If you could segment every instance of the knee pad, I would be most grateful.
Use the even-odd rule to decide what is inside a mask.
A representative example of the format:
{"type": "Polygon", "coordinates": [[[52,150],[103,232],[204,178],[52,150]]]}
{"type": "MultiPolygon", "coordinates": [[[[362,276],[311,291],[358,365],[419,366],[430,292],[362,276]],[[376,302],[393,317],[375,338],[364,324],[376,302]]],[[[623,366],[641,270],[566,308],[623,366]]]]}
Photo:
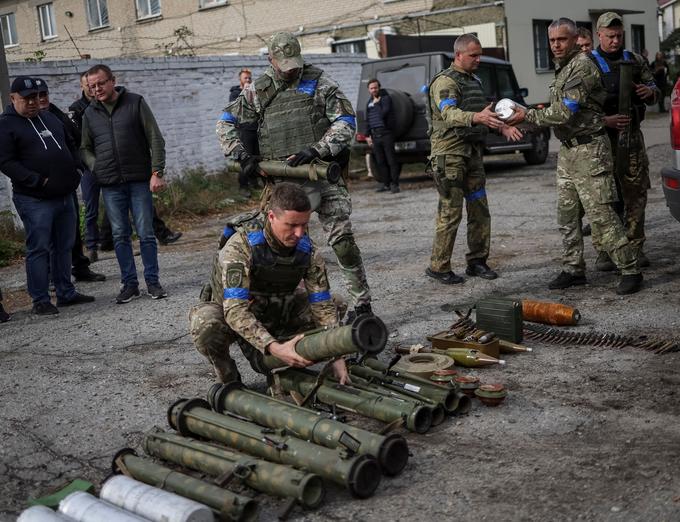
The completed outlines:
{"type": "Polygon", "coordinates": [[[360,250],[356,244],[353,236],[343,236],[331,246],[332,247],[341,265],[346,268],[352,268],[361,265],[362,262],[360,250]]]}

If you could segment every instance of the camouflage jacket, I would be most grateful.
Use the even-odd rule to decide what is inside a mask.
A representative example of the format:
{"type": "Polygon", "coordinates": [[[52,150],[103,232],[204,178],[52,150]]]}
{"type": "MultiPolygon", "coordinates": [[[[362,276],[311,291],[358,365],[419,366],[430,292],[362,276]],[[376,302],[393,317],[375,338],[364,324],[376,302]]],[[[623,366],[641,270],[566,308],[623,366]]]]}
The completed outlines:
{"type": "MultiPolygon", "coordinates": [[[[472,127],[472,120],[475,112],[461,110],[458,106],[458,101],[462,99],[462,91],[453,78],[445,75],[440,75],[434,79],[429,88],[430,110],[432,114],[438,114],[443,121],[453,126],[472,127]]],[[[451,154],[470,156],[472,144],[464,142],[463,138],[453,133],[440,132],[434,131],[431,136],[431,156],[451,154]]],[[[470,74],[461,69],[452,65],[459,73],[470,74]]]]}
{"type": "Polygon", "coordinates": [[[526,120],[537,125],[554,127],[555,136],[561,140],[567,140],[579,136],[586,136],[601,132],[604,126],[603,115],[603,104],[607,96],[598,68],[589,57],[577,49],[573,49],[563,60],[556,61],[556,78],[549,84],[550,96],[550,105],[543,109],[528,109],[526,116],[526,120]]]}
{"type": "MultiPolygon", "coordinates": [[[[220,250],[215,267],[222,282],[223,294],[223,307],[225,320],[231,329],[253,346],[264,353],[267,346],[276,340],[275,332],[271,332],[262,324],[277,325],[276,330],[285,330],[286,315],[294,294],[262,297],[250,295],[252,259],[252,250],[248,239],[247,230],[241,230],[230,237],[225,246],[220,250]],[[273,312],[278,317],[269,317],[273,312]]],[[[311,244],[311,261],[302,280],[309,298],[312,315],[317,326],[336,326],[338,322],[336,308],[332,301],[324,261],[315,246],[311,244]]],[[[266,225],[264,231],[265,240],[274,252],[279,252],[283,255],[287,254],[272,235],[266,225]]]]}
{"type": "MultiPolygon", "coordinates": [[[[333,80],[323,73],[319,79],[314,95],[316,104],[325,107],[325,112],[330,126],[318,143],[308,144],[315,148],[321,157],[334,156],[350,146],[356,127],[356,118],[351,103],[333,80]]],[[[264,110],[258,98],[255,86],[255,81],[244,88],[238,98],[225,108],[216,128],[222,150],[225,155],[230,155],[235,148],[240,144],[237,126],[249,123],[259,123],[264,110]]],[[[299,78],[288,84],[277,77],[275,72],[271,66],[263,73],[271,77],[277,90],[292,89],[297,89],[299,82],[299,78]]]]}

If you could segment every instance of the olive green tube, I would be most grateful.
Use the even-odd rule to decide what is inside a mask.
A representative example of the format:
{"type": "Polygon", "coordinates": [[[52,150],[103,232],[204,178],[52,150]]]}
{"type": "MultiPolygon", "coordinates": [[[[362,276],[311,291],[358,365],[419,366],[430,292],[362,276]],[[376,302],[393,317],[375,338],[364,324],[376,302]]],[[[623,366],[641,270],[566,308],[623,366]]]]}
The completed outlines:
{"type": "Polygon", "coordinates": [[[220,442],[234,448],[273,462],[290,465],[307,470],[347,488],[357,498],[367,498],[374,493],[380,482],[381,477],[380,468],[375,458],[369,455],[360,455],[350,456],[344,451],[330,449],[288,435],[285,431],[266,428],[250,422],[211,411],[208,403],[201,399],[181,399],[171,406],[168,412],[168,418],[170,425],[184,436],[196,435],[220,442]]]}
{"type": "MultiPolygon", "coordinates": [[[[376,315],[363,315],[356,318],[352,324],[334,328],[316,330],[306,334],[295,346],[296,353],[308,360],[316,362],[350,354],[363,353],[375,355],[381,352],[386,346],[388,334],[386,326],[376,315]]],[[[269,368],[275,368],[284,366],[283,362],[272,356],[265,356],[265,365],[269,368]]]]}
{"type": "Polygon", "coordinates": [[[273,428],[283,428],[300,438],[331,448],[346,447],[344,433],[349,435],[360,444],[353,450],[360,454],[367,454],[375,457],[386,475],[394,476],[399,474],[407,464],[409,451],[405,438],[395,433],[386,436],[380,435],[331,419],[327,415],[255,392],[244,388],[241,383],[231,383],[226,385],[216,384],[208,392],[208,401],[214,410],[221,413],[227,411],[246,417],[261,425],[273,428]]]}
{"type": "Polygon", "coordinates": [[[128,448],[120,451],[113,457],[112,468],[115,473],[124,473],[139,481],[177,494],[204,504],[219,512],[221,520],[248,521],[258,520],[259,506],[255,500],[234,493],[214,485],[156,464],[147,459],[138,457],[133,450],[128,448]]]}
{"type": "Polygon", "coordinates": [[[204,442],[182,437],[172,433],[154,432],[146,435],[144,442],[144,450],[148,454],[212,476],[224,476],[231,474],[242,479],[245,484],[254,489],[273,496],[295,498],[303,507],[314,508],[319,506],[325,495],[325,487],[321,478],[317,475],[300,471],[288,466],[274,463],[204,442]]]}
{"type": "MultiPolygon", "coordinates": [[[[284,161],[265,160],[258,163],[260,169],[270,176],[286,178],[305,179],[315,180],[315,178],[327,180],[330,184],[337,184],[340,178],[342,170],[341,166],[335,162],[316,162],[312,164],[293,167],[289,165],[284,161]]],[[[239,162],[229,159],[226,162],[227,171],[240,173],[242,169],[239,162]]]]}
{"type": "MultiPolygon", "coordinates": [[[[396,397],[392,397],[346,385],[341,385],[329,378],[313,393],[319,402],[337,407],[388,423],[402,418],[407,429],[419,433],[425,433],[432,426],[432,408],[426,405],[414,401],[396,397]]],[[[279,384],[286,391],[294,391],[305,396],[314,390],[317,375],[308,371],[290,368],[278,374],[279,384]]]]}
{"type": "Polygon", "coordinates": [[[448,413],[456,415],[467,414],[471,408],[471,401],[469,397],[462,393],[457,385],[453,383],[445,386],[435,384],[428,380],[416,375],[389,369],[387,364],[373,358],[365,358],[362,366],[357,365],[349,368],[350,372],[354,372],[358,375],[368,379],[368,375],[387,380],[391,384],[427,397],[440,402],[448,413]]]}

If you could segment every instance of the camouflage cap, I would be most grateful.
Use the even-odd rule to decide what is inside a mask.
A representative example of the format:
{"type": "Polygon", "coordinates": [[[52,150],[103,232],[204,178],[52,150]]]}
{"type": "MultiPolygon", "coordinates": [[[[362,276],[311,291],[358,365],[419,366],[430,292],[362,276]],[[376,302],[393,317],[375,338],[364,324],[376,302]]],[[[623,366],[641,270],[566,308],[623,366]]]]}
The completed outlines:
{"type": "Polygon", "coordinates": [[[304,62],[301,53],[301,48],[298,40],[293,34],[286,32],[278,32],[271,36],[268,42],[269,57],[275,60],[277,66],[281,71],[285,72],[293,69],[302,68],[304,62]]]}
{"type": "Polygon", "coordinates": [[[598,18],[596,28],[605,27],[609,27],[615,21],[619,21],[621,26],[623,23],[623,18],[618,14],[614,12],[605,12],[598,18]]]}

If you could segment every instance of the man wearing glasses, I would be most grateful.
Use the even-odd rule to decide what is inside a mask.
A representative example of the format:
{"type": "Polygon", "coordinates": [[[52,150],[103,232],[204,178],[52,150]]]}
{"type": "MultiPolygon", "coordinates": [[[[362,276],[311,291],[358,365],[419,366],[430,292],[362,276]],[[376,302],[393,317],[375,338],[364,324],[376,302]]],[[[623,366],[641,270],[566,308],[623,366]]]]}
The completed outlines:
{"type": "Polygon", "coordinates": [[[84,161],[95,175],[102,191],[105,208],[111,222],[116,256],[120,267],[122,287],[116,299],[117,304],[126,303],[140,296],[139,285],[131,241],[131,228],[128,216],[131,212],[140,242],[141,255],[148,294],[154,299],[166,297],[166,293],[159,281],[157,245],[153,229],[153,212],[152,193],[164,189],[165,143],[152,112],[142,96],[127,91],[124,87],[116,86],[115,78],[110,68],[102,63],[92,67],[87,73],[88,83],[94,98],[83,114],[81,152],[84,161]]]}

